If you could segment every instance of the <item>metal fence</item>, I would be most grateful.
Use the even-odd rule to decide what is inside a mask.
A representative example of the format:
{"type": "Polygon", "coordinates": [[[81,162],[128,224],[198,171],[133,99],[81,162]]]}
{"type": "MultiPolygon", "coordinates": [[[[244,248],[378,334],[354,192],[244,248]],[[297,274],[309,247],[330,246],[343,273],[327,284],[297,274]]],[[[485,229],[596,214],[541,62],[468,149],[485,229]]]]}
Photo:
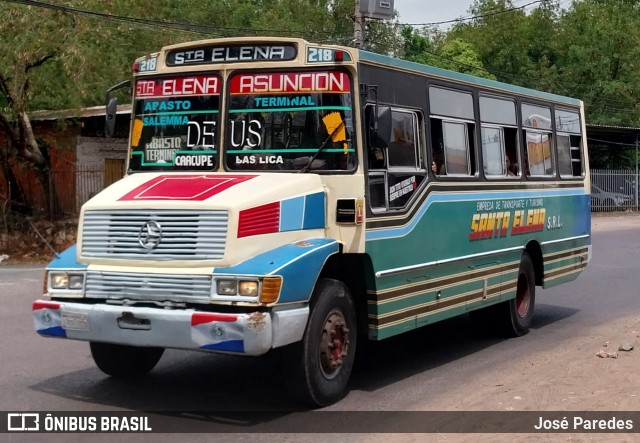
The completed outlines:
{"type": "Polygon", "coordinates": [[[54,170],[50,172],[50,180],[51,188],[55,193],[55,197],[51,195],[48,202],[49,208],[49,213],[53,221],[71,217],[76,217],[79,213],[82,205],[104,188],[104,169],[96,167],[88,167],[76,166],[74,171],[63,170],[59,171],[54,170]]]}
{"type": "Polygon", "coordinates": [[[607,170],[595,169],[591,171],[591,204],[592,212],[606,211],[639,210],[639,205],[638,172],[634,170],[607,170]]]}

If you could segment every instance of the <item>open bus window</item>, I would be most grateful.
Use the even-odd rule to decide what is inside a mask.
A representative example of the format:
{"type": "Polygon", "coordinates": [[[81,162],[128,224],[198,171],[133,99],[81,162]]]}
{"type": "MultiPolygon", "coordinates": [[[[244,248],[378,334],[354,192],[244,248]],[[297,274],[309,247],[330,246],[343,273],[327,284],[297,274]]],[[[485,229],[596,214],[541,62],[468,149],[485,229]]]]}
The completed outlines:
{"type": "Polygon", "coordinates": [[[516,111],[516,104],[513,99],[490,95],[480,95],[479,100],[480,116],[482,121],[481,134],[481,144],[484,175],[490,179],[501,178],[514,178],[520,176],[520,160],[516,111]]]}
{"type": "MultiPolygon", "coordinates": [[[[421,160],[420,149],[424,144],[419,124],[421,116],[413,110],[391,108],[391,135],[388,146],[380,148],[371,145],[377,143],[369,143],[368,151],[369,170],[368,183],[370,206],[373,212],[380,212],[388,210],[400,210],[406,208],[412,198],[416,195],[416,191],[425,178],[426,172],[421,160]]],[[[374,106],[368,106],[366,113],[368,126],[373,118],[374,106]]]]}
{"type": "Polygon", "coordinates": [[[418,163],[418,158],[416,138],[417,131],[414,113],[392,110],[392,133],[391,141],[388,147],[388,166],[391,168],[396,167],[403,168],[416,168],[418,163]]]}
{"type": "Polygon", "coordinates": [[[553,151],[551,141],[551,133],[537,132],[526,130],[525,135],[527,155],[527,175],[532,176],[554,176],[553,151]]]}
{"type": "Polygon", "coordinates": [[[451,121],[442,120],[437,118],[431,118],[431,131],[433,147],[432,152],[433,157],[432,170],[435,175],[440,175],[469,176],[475,174],[474,149],[474,131],[475,125],[469,122],[451,121]]]}
{"type": "Polygon", "coordinates": [[[519,161],[517,135],[517,129],[513,128],[507,128],[483,126],[481,129],[481,145],[484,169],[485,175],[490,178],[504,178],[519,177],[520,173],[519,168],[519,161]]]}
{"type": "Polygon", "coordinates": [[[503,128],[496,128],[483,126],[481,129],[482,151],[483,162],[485,175],[490,176],[505,176],[507,173],[507,166],[506,168],[507,159],[505,155],[503,128]]]}

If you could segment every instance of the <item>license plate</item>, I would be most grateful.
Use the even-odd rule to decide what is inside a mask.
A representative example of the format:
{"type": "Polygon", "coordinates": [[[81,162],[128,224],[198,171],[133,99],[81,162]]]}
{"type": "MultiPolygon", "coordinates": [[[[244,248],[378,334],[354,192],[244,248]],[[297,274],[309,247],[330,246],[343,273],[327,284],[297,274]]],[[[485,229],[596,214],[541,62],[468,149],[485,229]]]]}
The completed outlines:
{"type": "Polygon", "coordinates": [[[89,318],[87,314],[81,313],[76,313],[64,312],[61,317],[63,329],[68,330],[72,330],[86,332],[90,332],[90,327],[89,318]]]}

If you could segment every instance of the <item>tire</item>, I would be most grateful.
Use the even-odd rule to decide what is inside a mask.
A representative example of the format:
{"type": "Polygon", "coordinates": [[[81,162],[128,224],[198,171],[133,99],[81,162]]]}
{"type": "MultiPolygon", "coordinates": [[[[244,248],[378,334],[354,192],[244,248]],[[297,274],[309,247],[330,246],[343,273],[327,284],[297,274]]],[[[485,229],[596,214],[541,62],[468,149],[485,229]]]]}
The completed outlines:
{"type": "Polygon", "coordinates": [[[535,276],[533,263],[528,253],[524,251],[519,268],[516,291],[516,297],[510,300],[478,310],[470,312],[470,319],[475,330],[484,334],[511,337],[518,337],[528,334],[534,314],[535,302],[535,276]]]}
{"type": "Polygon", "coordinates": [[[528,253],[524,251],[521,261],[518,274],[516,297],[504,303],[505,314],[504,317],[505,321],[504,330],[505,334],[509,336],[516,337],[526,335],[529,331],[534,316],[535,300],[535,274],[532,260],[528,253]]]}
{"type": "Polygon", "coordinates": [[[91,354],[98,368],[106,374],[116,378],[127,379],[142,377],[148,373],[156,366],[164,351],[164,348],[140,347],[94,342],[90,342],[91,354]]]}
{"type": "Polygon", "coordinates": [[[288,369],[284,371],[288,388],[293,397],[305,406],[320,407],[334,403],[346,395],[348,382],[353,368],[357,337],[357,327],[355,309],[349,290],[343,282],[329,279],[319,279],[311,299],[310,314],[302,341],[288,346],[281,355],[281,364],[288,369]]]}

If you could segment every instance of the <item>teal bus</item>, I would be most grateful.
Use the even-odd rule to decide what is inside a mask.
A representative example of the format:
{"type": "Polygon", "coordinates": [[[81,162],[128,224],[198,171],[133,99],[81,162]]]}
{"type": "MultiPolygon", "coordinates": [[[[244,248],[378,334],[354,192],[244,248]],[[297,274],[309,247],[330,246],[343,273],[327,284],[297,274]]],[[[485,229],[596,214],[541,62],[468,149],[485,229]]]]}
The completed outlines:
{"type": "MultiPolygon", "coordinates": [[[[88,341],[95,364],[110,377],[142,377],[156,366],[166,348],[255,356],[276,352],[283,360],[284,374],[293,394],[308,405],[327,406],[346,395],[357,348],[461,314],[513,336],[527,334],[534,314],[536,287],[550,287],[576,279],[591,258],[590,189],[583,103],[579,100],[497,82],[341,46],[315,44],[300,39],[266,38],[209,39],[170,46],[135,60],[131,84],[133,100],[126,176],[83,205],[78,228],[78,243],[51,262],[46,271],[44,295],[33,304],[35,328],[43,336],[88,341]]],[[[108,123],[113,126],[115,101],[107,109],[108,123]]]]}

